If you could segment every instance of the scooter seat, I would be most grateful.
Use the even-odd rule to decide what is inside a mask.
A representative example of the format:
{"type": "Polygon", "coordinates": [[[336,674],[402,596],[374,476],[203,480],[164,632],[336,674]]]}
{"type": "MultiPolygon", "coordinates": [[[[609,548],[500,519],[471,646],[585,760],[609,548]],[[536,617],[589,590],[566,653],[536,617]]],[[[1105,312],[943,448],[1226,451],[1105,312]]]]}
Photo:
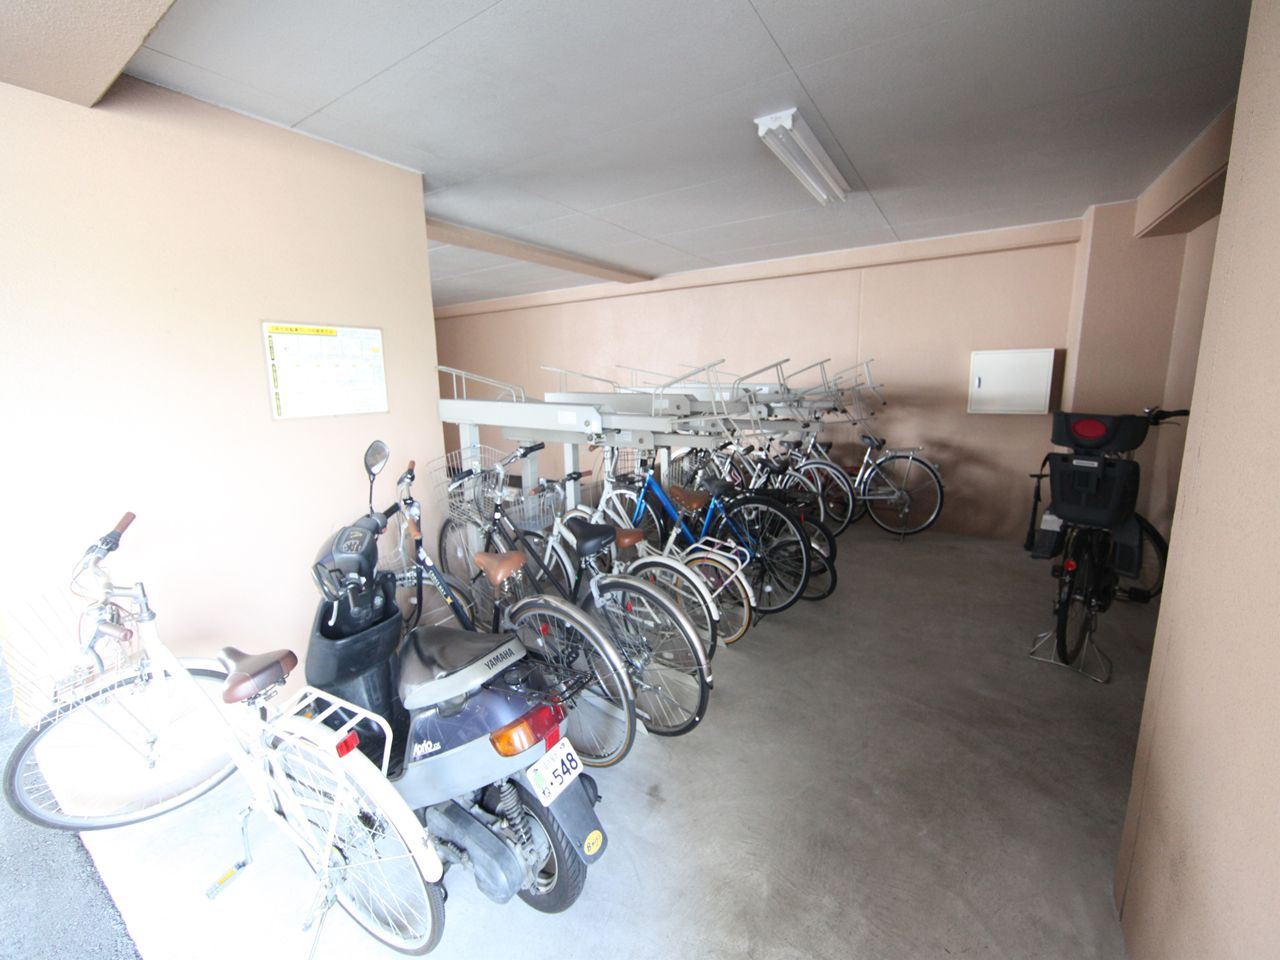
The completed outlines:
{"type": "Polygon", "coordinates": [[[524,655],[524,649],[515,635],[480,633],[444,626],[419,626],[410,633],[410,644],[402,659],[399,687],[402,703],[410,710],[435,704],[466,692],[493,676],[524,655]]]}
{"type": "Polygon", "coordinates": [[[606,524],[593,524],[581,517],[574,516],[565,521],[565,526],[576,541],[578,555],[585,558],[595,556],[614,543],[617,535],[616,527],[606,524]]]}

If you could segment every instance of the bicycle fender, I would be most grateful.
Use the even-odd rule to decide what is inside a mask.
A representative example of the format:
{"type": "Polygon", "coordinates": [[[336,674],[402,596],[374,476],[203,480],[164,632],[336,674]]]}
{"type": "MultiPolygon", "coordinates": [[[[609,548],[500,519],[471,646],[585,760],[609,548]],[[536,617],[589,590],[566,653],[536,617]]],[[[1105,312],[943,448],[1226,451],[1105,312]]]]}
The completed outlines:
{"type": "Polygon", "coordinates": [[[689,575],[689,580],[712,615],[714,620],[719,621],[720,617],[719,607],[701,577],[691,571],[682,563],[670,557],[662,555],[642,557],[630,563],[623,572],[634,575],[635,571],[642,571],[647,567],[665,567],[683,572],[689,575]]]}
{"type": "Polygon", "coordinates": [[[383,813],[407,839],[414,840],[421,839],[421,843],[411,843],[410,851],[423,876],[429,882],[434,883],[442,880],[444,868],[430,836],[402,796],[369,759],[358,750],[353,750],[340,758],[339,763],[347,769],[374,801],[383,813]]]}
{"type": "Polygon", "coordinates": [[[547,809],[568,838],[580,860],[588,865],[601,858],[608,844],[607,837],[590,801],[585,785],[579,780],[561,793],[547,809]]]}

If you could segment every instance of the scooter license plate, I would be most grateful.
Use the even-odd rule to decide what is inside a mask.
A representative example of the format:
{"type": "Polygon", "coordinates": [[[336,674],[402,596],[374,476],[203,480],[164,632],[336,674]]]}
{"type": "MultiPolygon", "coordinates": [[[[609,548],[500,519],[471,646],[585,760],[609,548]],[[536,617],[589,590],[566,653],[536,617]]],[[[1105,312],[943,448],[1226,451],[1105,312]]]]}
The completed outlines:
{"type": "Polygon", "coordinates": [[[582,773],[582,764],[567,737],[562,737],[544,756],[527,768],[525,774],[535,794],[544,806],[548,806],[582,773]]]}

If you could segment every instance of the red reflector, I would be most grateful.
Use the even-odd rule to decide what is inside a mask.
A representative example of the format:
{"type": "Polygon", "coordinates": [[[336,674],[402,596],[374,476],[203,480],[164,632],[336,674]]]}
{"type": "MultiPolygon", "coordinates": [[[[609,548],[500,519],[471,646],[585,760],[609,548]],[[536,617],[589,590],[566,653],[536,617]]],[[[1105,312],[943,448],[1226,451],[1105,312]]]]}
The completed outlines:
{"type": "Polygon", "coordinates": [[[1068,559],[1064,562],[1063,567],[1067,572],[1072,572],[1076,570],[1078,566],[1076,561],[1068,559]]]}
{"type": "Polygon", "coordinates": [[[1108,431],[1106,425],[1096,418],[1086,417],[1072,420],[1070,428],[1073,435],[1082,440],[1095,441],[1105,437],[1108,431]]]}
{"type": "Polygon", "coordinates": [[[345,756],[358,746],[359,742],[359,736],[356,730],[352,729],[347,736],[337,743],[336,747],[336,751],[339,757],[345,756]]]}
{"type": "Polygon", "coordinates": [[[539,629],[541,635],[545,636],[549,634],[549,624],[545,623],[541,623],[539,629]]]}

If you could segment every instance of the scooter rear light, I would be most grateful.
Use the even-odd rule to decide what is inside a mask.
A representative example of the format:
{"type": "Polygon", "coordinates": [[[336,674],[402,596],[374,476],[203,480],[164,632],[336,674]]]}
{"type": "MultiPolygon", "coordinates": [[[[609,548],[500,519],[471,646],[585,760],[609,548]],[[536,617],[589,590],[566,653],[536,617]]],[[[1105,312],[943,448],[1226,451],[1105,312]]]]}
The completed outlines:
{"type": "Polygon", "coordinates": [[[549,746],[559,739],[559,725],[564,717],[564,709],[556,705],[543,704],[537,706],[515,721],[491,733],[490,740],[494,748],[500,755],[509,757],[520,754],[545,738],[549,739],[549,746]]]}

